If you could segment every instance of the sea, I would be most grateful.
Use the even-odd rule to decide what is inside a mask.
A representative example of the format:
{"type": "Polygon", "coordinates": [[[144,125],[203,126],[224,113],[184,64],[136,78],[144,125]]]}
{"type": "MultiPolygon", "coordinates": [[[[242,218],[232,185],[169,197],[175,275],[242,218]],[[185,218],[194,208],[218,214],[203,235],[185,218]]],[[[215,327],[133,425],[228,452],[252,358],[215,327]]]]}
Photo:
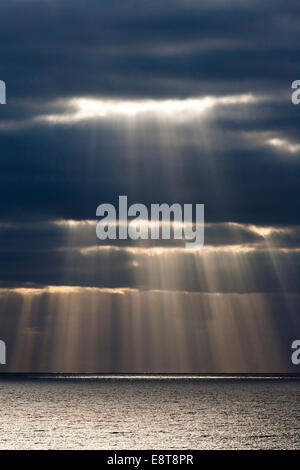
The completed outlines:
{"type": "Polygon", "coordinates": [[[0,449],[94,449],[121,450],[164,449],[168,450],[243,449],[300,449],[300,378],[266,377],[254,377],[144,376],[54,376],[15,377],[0,377],[0,449]]]}

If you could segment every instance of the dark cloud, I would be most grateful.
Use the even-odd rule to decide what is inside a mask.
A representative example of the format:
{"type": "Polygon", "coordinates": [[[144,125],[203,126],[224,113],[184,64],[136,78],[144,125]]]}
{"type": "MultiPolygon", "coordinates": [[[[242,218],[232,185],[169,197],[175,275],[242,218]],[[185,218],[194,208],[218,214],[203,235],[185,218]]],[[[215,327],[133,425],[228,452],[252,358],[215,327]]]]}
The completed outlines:
{"type": "Polygon", "coordinates": [[[90,219],[94,217],[97,205],[103,202],[117,202],[118,195],[127,194],[131,203],[140,202],[147,204],[157,202],[206,203],[206,221],[231,221],[265,224],[298,224],[299,177],[300,165],[299,154],[291,155],[283,149],[276,150],[265,144],[266,137],[257,130],[248,129],[246,124],[241,132],[221,130],[212,120],[205,129],[201,129],[201,124],[195,124],[192,131],[175,127],[176,137],[170,150],[167,146],[168,140],[161,142],[161,129],[149,126],[145,134],[142,127],[136,131],[138,136],[135,146],[129,146],[124,127],[118,130],[107,124],[70,127],[32,128],[14,133],[2,136],[2,171],[0,175],[0,202],[2,219],[37,218],[56,218],[90,219]],[[204,143],[198,134],[200,129],[205,136],[204,143]]]}
{"type": "Polygon", "coordinates": [[[110,2],[89,0],[88,6],[79,1],[31,1],[5,0],[1,2],[0,13],[5,20],[1,29],[0,38],[2,63],[0,71],[9,84],[10,96],[27,97],[52,97],[81,94],[95,94],[119,96],[180,96],[211,93],[245,89],[283,89],[297,74],[299,23],[295,20],[300,7],[293,3],[289,8],[283,1],[265,2],[199,2],[195,0],[187,2],[173,1],[116,1],[110,2]]]}

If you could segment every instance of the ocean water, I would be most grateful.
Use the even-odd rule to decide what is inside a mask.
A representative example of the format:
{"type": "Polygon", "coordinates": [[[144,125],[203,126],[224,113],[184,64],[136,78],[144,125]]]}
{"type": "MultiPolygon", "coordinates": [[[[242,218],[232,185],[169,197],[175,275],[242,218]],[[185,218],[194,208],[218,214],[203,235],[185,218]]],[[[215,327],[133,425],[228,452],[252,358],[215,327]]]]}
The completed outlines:
{"type": "Polygon", "coordinates": [[[32,380],[0,380],[1,415],[0,420],[0,449],[174,449],[299,449],[300,381],[296,379],[166,378],[99,377],[81,378],[70,377],[66,378],[36,378],[32,380]]]}

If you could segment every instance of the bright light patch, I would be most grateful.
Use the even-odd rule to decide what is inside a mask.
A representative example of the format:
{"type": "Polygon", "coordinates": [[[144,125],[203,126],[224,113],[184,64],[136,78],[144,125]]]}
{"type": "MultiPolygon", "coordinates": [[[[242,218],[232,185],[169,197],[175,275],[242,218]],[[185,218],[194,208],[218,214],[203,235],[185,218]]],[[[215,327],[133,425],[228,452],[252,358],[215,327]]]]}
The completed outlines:
{"type": "Polygon", "coordinates": [[[252,231],[256,233],[264,238],[266,238],[273,234],[278,233],[278,234],[283,233],[290,233],[290,229],[288,228],[281,228],[269,226],[262,226],[250,225],[249,228],[252,231]]]}
{"type": "Polygon", "coordinates": [[[300,151],[300,144],[293,144],[286,139],[278,138],[271,138],[273,139],[268,139],[267,142],[270,145],[279,149],[281,149],[290,153],[296,153],[300,151]]]}
{"type": "Polygon", "coordinates": [[[57,102],[57,105],[62,107],[61,113],[36,116],[37,121],[45,121],[54,124],[70,124],[86,120],[96,119],[125,118],[133,118],[139,116],[152,116],[176,119],[182,119],[186,120],[203,114],[204,112],[217,106],[225,106],[247,104],[258,102],[262,99],[249,94],[219,97],[211,96],[196,98],[159,100],[117,100],[86,98],[73,98],[69,100],[57,102]]]}
{"type": "Polygon", "coordinates": [[[61,285],[53,286],[49,285],[41,288],[35,287],[29,288],[25,287],[9,288],[0,288],[0,296],[6,294],[10,293],[22,295],[22,296],[27,295],[56,294],[60,294],[64,295],[68,294],[95,293],[124,295],[125,293],[129,293],[138,292],[138,290],[133,288],[117,288],[95,287],[77,286],[61,285]]]}
{"type": "Polygon", "coordinates": [[[170,246],[164,247],[160,246],[152,247],[140,247],[122,246],[104,245],[102,246],[96,245],[77,249],[82,255],[87,255],[99,252],[109,251],[116,252],[126,252],[134,255],[151,257],[164,255],[181,254],[185,254],[186,253],[196,255],[204,255],[212,253],[230,253],[235,254],[252,252],[256,250],[257,246],[243,245],[222,245],[218,246],[208,245],[196,249],[190,250],[184,247],[178,246],[170,246]]]}
{"type": "Polygon", "coordinates": [[[52,223],[55,225],[59,226],[74,227],[87,226],[91,226],[95,225],[96,227],[97,222],[93,220],[85,219],[76,220],[70,219],[58,219],[51,222],[52,223]]]}

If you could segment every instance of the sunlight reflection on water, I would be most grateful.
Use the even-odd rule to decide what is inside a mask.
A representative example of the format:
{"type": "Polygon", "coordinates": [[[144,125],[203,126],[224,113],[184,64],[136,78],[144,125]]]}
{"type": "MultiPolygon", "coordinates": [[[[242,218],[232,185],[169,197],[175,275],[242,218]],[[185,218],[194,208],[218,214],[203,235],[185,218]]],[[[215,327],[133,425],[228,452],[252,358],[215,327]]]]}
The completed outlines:
{"type": "Polygon", "coordinates": [[[5,449],[196,449],[299,449],[299,380],[223,378],[163,377],[151,377],[109,376],[102,378],[95,376],[81,377],[71,376],[62,378],[54,377],[50,380],[37,377],[33,380],[0,380],[0,399],[5,405],[1,413],[0,448],[5,449]]]}

